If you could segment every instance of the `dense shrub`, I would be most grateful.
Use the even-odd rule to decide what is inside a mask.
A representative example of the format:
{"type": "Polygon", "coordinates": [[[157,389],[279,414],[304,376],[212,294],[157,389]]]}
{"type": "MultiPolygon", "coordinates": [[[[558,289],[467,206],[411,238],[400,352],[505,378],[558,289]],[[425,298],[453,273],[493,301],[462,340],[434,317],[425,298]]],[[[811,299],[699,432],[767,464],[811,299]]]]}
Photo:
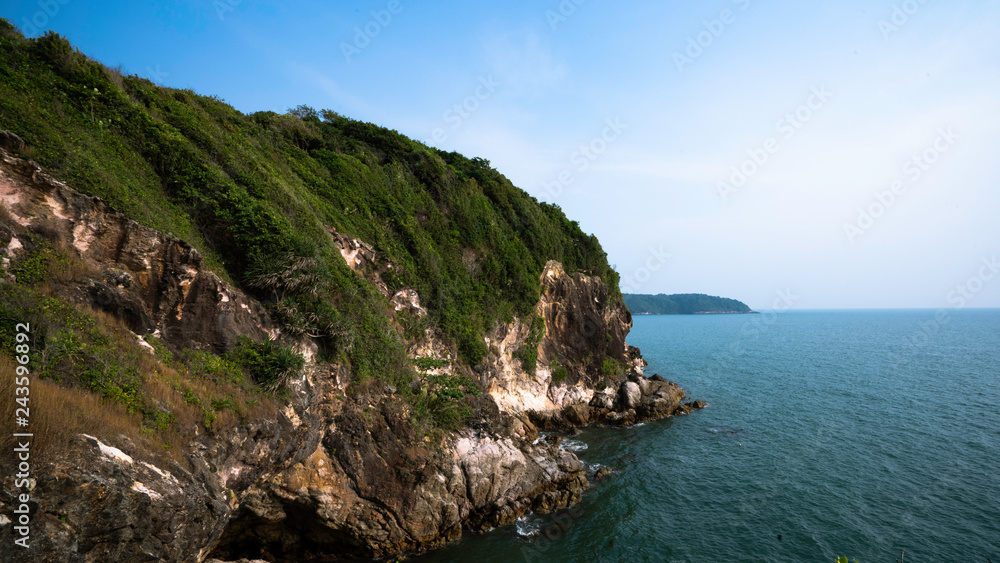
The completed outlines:
{"type": "Polygon", "coordinates": [[[252,379],[256,383],[266,390],[274,391],[281,387],[290,378],[297,374],[304,367],[304,358],[288,347],[272,340],[256,342],[244,336],[239,338],[235,349],[226,355],[226,359],[241,367],[252,379]]]}
{"type": "Polygon", "coordinates": [[[538,345],[544,335],[545,329],[544,318],[539,316],[532,316],[530,325],[529,334],[520,348],[514,352],[513,356],[519,360],[524,371],[529,374],[534,374],[536,369],[538,350],[538,345]]]}

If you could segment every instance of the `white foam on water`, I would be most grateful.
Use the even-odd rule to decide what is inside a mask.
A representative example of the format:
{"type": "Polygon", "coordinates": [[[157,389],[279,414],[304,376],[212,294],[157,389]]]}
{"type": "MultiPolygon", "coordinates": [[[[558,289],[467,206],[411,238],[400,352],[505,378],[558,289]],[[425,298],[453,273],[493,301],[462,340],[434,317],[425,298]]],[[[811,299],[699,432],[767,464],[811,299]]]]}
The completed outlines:
{"type": "Polygon", "coordinates": [[[541,530],[542,524],[542,520],[531,513],[527,513],[515,521],[515,527],[518,535],[524,537],[531,537],[537,534],[541,530]]]}

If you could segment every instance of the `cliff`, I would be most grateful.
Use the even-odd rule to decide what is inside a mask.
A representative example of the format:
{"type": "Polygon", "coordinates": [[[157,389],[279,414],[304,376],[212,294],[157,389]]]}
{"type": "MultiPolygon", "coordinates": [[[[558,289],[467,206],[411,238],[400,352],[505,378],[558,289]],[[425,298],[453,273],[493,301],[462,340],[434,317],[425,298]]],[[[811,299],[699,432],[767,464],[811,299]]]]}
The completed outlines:
{"type": "MultiPolygon", "coordinates": [[[[642,357],[624,342],[632,321],[625,307],[598,278],[567,274],[558,262],[548,262],[541,276],[535,328],[519,319],[499,325],[487,339],[488,355],[476,371],[486,392],[476,397],[466,425],[457,431],[420,436],[409,417],[412,405],[384,385],[350,395],[340,364],[314,361],[314,344],[282,334],[261,304],[202,268],[200,256],[184,242],[137,224],[94,197],[85,196],[45,174],[34,164],[0,151],[0,192],[5,212],[0,227],[4,264],[11,270],[45,243],[76,262],[73,275],[50,281],[53,295],[87,311],[103,311],[138,334],[155,334],[168,348],[226,350],[243,334],[284,338],[309,359],[305,370],[287,385],[295,392],[268,417],[246,416],[240,425],[220,432],[209,425],[184,434],[180,459],[158,453],[154,445],[95,427],[72,437],[57,458],[33,467],[31,555],[38,561],[141,560],[203,560],[209,553],[297,561],[331,554],[373,556],[432,547],[459,536],[462,528],[485,529],[509,522],[528,510],[549,511],[576,503],[589,484],[578,458],[552,441],[539,440],[538,428],[635,421],[675,413],[684,394],[674,384],[638,376],[642,357]],[[534,345],[540,366],[528,374],[515,352],[534,345]],[[593,358],[619,358],[616,370],[603,372],[593,358]]],[[[456,344],[430,330],[413,341],[410,354],[446,362],[455,355],[456,344]]],[[[377,282],[378,254],[372,251],[345,254],[357,271],[377,282]]],[[[17,505],[18,489],[8,477],[0,494],[4,510],[17,505]]],[[[419,295],[409,291],[393,301],[420,312],[419,295]]],[[[14,533],[9,520],[2,528],[4,552],[12,557],[14,533]]],[[[437,376],[426,373],[414,378],[415,387],[432,387],[437,376]]],[[[1,285],[11,294],[20,282],[10,273],[1,285]]],[[[362,241],[342,241],[345,247],[364,250],[362,241]]],[[[469,366],[452,366],[431,372],[457,372],[469,366]]]]}
{"type": "MultiPolygon", "coordinates": [[[[40,561],[205,561],[213,557],[298,561],[379,556],[438,546],[468,530],[483,530],[511,521],[529,510],[552,511],[576,503],[590,484],[578,458],[545,432],[590,424],[625,424],[690,411],[677,384],[642,375],[642,355],[625,341],[632,322],[600,244],[554,206],[538,203],[481,160],[436,151],[385,129],[309,108],[243,115],[218,100],[116,73],[88,59],[54,33],[29,41],[0,19],[0,127],[0,237],[0,379],[3,397],[31,394],[29,478],[19,479],[17,458],[0,456],[0,559],[40,561]],[[14,379],[25,355],[30,384],[14,379]],[[16,545],[30,528],[30,549],[16,545]]],[[[16,402],[0,402],[2,451],[12,452],[16,402]]]]}

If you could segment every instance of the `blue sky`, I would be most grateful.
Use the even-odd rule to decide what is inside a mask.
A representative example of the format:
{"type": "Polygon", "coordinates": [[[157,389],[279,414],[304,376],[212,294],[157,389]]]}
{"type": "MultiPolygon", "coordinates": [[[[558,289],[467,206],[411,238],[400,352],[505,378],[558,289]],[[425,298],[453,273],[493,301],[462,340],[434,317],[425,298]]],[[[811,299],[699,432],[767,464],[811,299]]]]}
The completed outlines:
{"type": "Polygon", "coordinates": [[[6,2],[0,14],[31,34],[51,27],[95,59],[171,86],[219,96],[242,111],[284,110],[302,103],[382,125],[437,147],[487,159],[516,185],[542,200],[556,203],[602,241],[628,292],[703,292],[741,299],[758,310],[772,307],[779,291],[792,291],[800,308],[921,307],[1000,307],[1000,278],[994,258],[1000,251],[1000,4],[989,1],[914,0],[815,2],[740,0],[669,2],[578,0],[492,3],[384,1],[283,3],[224,0],[100,2],[100,9],[79,0],[6,2]]]}

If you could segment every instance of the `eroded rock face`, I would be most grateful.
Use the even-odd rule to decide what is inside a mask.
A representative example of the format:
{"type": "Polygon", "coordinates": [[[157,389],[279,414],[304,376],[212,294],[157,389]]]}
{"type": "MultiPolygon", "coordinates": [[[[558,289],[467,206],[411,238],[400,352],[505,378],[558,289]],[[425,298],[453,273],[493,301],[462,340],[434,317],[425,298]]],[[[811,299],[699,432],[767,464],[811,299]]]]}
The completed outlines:
{"type": "Polygon", "coordinates": [[[398,271],[399,266],[387,260],[369,244],[359,239],[353,238],[337,232],[331,228],[327,229],[348,266],[374,286],[383,295],[387,297],[391,294],[383,276],[388,273],[398,271]]]}
{"type": "MultiPolygon", "coordinates": [[[[254,421],[220,435],[203,435],[191,444],[185,460],[178,462],[140,450],[124,436],[103,439],[81,434],[65,453],[65,459],[32,466],[33,483],[29,508],[32,517],[29,549],[16,546],[11,521],[0,524],[0,560],[62,563],[108,561],[202,561],[221,536],[243,491],[267,474],[296,461],[303,444],[315,443],[316,434],[306,425],[297,425],[281,414],[276,420],[254,421]]],[[[10,475],[0,482],[0,514],[10,514],[20,503],[17,495],[24,492],[10,475]]]]}
{"type": "Polygon", "coordinates": [[[568,274],[557,261],[548,261],[541,275],[542,293],[537,311],[545,320],[546,331],[540,347],[542,362],[547,365],[554,360],[569,370],[569,381],[577,380],[592,388],[597,386],[603,378],[602,369],[605,358],[611,359],[623,366],[632,363],[625,340],[632,325],[631,315],[620,298],[612,298],[610,289],[600,278],[579,274],[568,274]]]}
{"type": "Polygon", "coordinates": [[[545,442],[520,438],[510,428],[517,422],[501,413],[485,395],[475,418],[483,418],[479,430],[472,428],[444,437],[440,443],[429,443],[414,436],[402,406],[388,399],[367,410],[352,402],[341,405],[319,446],[308,457],[286,471],[252,488],[223,538],[215,555],[224,558],[261,556],[276,561],[304,561],[337,555],[373,557],[405,551],[431,548],[461,536],[462,526],[480,530],[510,522],[529,510],[550,511],[576,503],[588,484],[577,456],[545,442]]]}
{"type": "MultiPolygon", "coordinates": [[[[30,505],[33,524],[29,551],[15,547],[11,521],[0,521],[0,561],[201,561],[223,532],[240,497],[253,483],[296,462],[318,443],[320,435],[313,406],[335,379],[330,370],[312,366],[299,379],[291,382],[290,404],[274,416],[250,421],[224,432],[202,432],[188,446],[183,459],[176,460],[138,447],[125,436],[80,436],[62,460],[31,466],[34,483],[30,505]]],[[[102,309],[126,322],[136,333],[155,333],[172,348],[228,349],[240,334],[262,337],[274,332],[263,306],[202,268],[201,256],[183,241],[140,225],[107,206],[101,199],[85,196],[43,173],[33,162],[17,159],[0,149],[0,193],[6,213],[0,219],[1,254],[6,264],[43,243],[76,255],[84,266],[78,277],[59,288],[65,298],[102,309]]],[[[7,473],[0,479],[0,514],[9,514],[22,490],[7,473]]]]}
{"type": "Polygon", "coordinates": [[[220,352],[231,349],[238,335],[248,335],[259,339],[276,332],[262,305],[202,267],[202,258],[198,251],[180,239],[141,225],[111,208],[99,198],[83,195],[44,173],[36,164],[0,152],[0,197],[16,227],[4,251],[8,260],[32,249],[34,237],[39,237],[56,247],[75,251],[93,271],[91,278],[68,290],[66,297],[108,312],[124,320],[135,333],[142,335],[156,332],[172,348],[202,348],[220,352]]]}
{"type": "Polygon", "coordinates": [[[642,369],[646,364],[637,348],[627,345],[625,338],[631,327],[631,316],[621,300],[611,296],[608,288],[601,279],[581,274],[568,274],[557,261],[549,261],[541,275],[542,295],[535,313],[545,319],[545,333],[538,346],[538,364],[534,373],[526,373],[512,354],[529,341],[530,327],[519,319],[498,327],[486,341],[491,350],[484,366],[484,383],[502,411],[515,415],[524,414],[536,428],[547,429],[585,426],[591,423],[621,425],[691,412],[680,404],[685,394],[676,384],[655,376],[649,378],[642,376],[642,369]],[[604,368],[605,360],[613,361],[620,370],[609,375],[604,368]],[[553,364],[566,370],[562,379],[554,379],[553,364]]]}
{"type": "Polygon", "coordinates": [[[612,298],[610,290],[600,278],[579,274],[568,274],[557,261],[548,261],[540,277],[541,298],[534,314],[544,319],[545,329],[537,349],[537,366],[534,373],[526,373],[513,354],[529,340],[530,328],[527,322],[516,318],[510,323],[496,327],[487,340],[490,352],[484,364],[484,383],[503,411],[510,412],[533,412],[549,418],[567,406],[578,404],[586,405],[596,393],[624,379],[624,369],[640,370],[644,363],[636,348],[627,346],[624,339],[632,325],[631,316],[621,299],[612,298]],[[602,374],[605,357],[615,361],[622,367],[622,372],[608,376],[602,374]],[[555,380],[553,365],[566,370],[564,378],[555,380]]]}

